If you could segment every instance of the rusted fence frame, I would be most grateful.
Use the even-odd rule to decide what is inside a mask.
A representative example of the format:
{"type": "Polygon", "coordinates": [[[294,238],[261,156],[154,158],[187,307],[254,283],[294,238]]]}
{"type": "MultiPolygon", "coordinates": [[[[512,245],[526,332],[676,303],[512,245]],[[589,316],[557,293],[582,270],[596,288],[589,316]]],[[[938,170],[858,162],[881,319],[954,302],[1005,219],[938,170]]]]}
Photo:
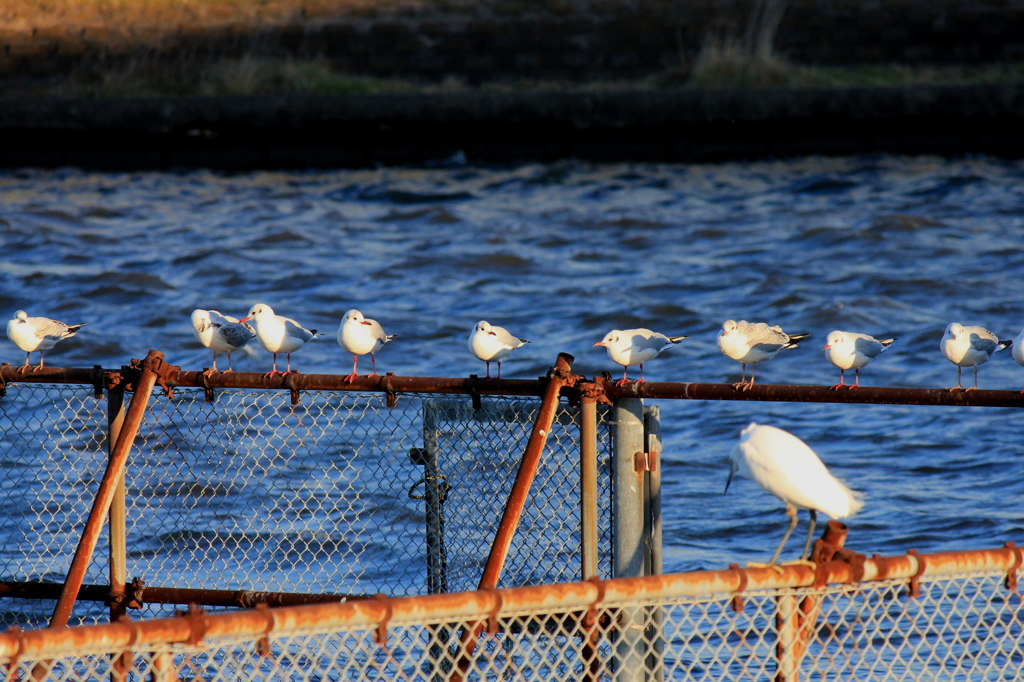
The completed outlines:
{"type": "MultiPolygon", "coordinates": [[[[853,389],[834,390],[826,386],[767,384],[756,384],[747,390],[735,389],[732,384],[663,382],[630,383],[621,387],[606,377],[598,377],[592,380],[608,399],[625,398],[833,403],[844,404],[888,404],[978,407],[1024,407],[1024,393],[1008,390],[952,390],[941,388],[861,387],[853,389]]],[[[422,393],[538,397],[543,395],[547,382],[545,377],[528,380],[483,378],[404,377],[387,374],[375,377],[361,376],[348,384],[342,375],[292,373],[284,377],[266,378],[262,374],[241,372],[206,374],[198,371],[176,371],[165,375],[167,385],[215,390],[221,388],[246,388],[288,390],[294,392],[313,390],[415,394],[422,393]]],[[[120,370],[45,368],[36,372],[22,373],[5,362],[0,367],[0,385],[11,382],[116,385],[125,379],[120,370]]],[[[574,387],[563,387],[561,395],[576,401],[579,391],[574,387]]]]}
{"type": "MultiPolygon", "coordinates": [[[[1023,550],[1008,543],[1003,548],[880,557],[825,561],[813,568],[807,565],[741,568],[550,585],[408,597],[371,599],[342,603],[299,606],[276,609],[252,609],[212,615],[198,614],[185,618],[167,618],[76,627],[0,633],[0,660],[57,658],[81,650],[121,651],[133,646],[137,650],[171,644],[190,644],[194,647],[221,637],[258,640],[302,632],[351,630],[386,631],[388,626],[429,622],[449,623],[486,621],[491,615],[522,614],[535,610],[553,614],[557,621],[564,621],[559,614],[624,603],[682,598],[740,595],[746,592],[844,585],[849,586],[887,580],[906,580],[910,591],[917,580],[980,573],[1004,573],[1006,590],[1016,590],[1017,574],[1024,556],[1023,550]]],[[[584,623],[574,624],[582,635],[584,623]]]]}

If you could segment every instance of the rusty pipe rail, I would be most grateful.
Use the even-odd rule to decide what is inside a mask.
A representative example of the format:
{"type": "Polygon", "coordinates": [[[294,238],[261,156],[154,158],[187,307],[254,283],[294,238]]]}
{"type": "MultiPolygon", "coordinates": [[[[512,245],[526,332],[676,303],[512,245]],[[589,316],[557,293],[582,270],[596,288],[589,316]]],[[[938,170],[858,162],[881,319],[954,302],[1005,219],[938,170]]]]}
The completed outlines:
{"type": "MultiPolygon", "coordinates": [[[[767,384],[757,384],[745,391],[737,390],[730,384],[682,382],[659,382],[631,383],[620,388],[607,378],[599,377],[592,380],[609,399],[627,398],[803,402],[853,404],[886,404],[987,407],[1024,407],[1024,393],[1008,390],[950,391],[944,388],[863,387],[835,391],[826,386],[767,384]]],[[[430,393],[542,397],[547,387],[547,377],[525,380],[470,377],[407,377],[390,374],[374,377],[360,376],[351,383],[345,382],[343,375],[293,373],[287,376],[267,378],[259,373],[234,372],[205,375],[200,371],[168,371],[164,376],[167,386],[211,389],[226,388],[246,388],[295,391],[318,390],[382,393],[430,393]]],[[[0,365],[0,387],[8,383],[89,384],[108,388],[132,381],[131,371],[97,368],[62,368],[48,367],[36,372],[21,373],[18,368],[6,364],[0,365]]],[[[576,387],[562,387],[561,396],[577,400],[578,394],[576,387]]]]}
{"type": "Polygon", "coordinates": [[[226,637],[263,638],[317,630],[329,632],[426,623],[483,622],[494,615],[568,612],[635,601],[739,595],[756,591],[899,579],[908,581],[972,573],[1004,573],[1016,583],[1016,573],[1022,562],[1022,549],[1008,544],[1004,548],[867,558],[861,564],[835,560],[817,565],[817,571],[806,565],[721,570],[458,593],[240,611],[231,613],[117,623],[71,628],[0,633],[0,660],[55,658],[81,651],[143,649],[162,644],[189,644],[201,646],[203,641],[226,637]]]}
{"type": "Polygon", "coordinates": [[[1011,407],[1024,407],[1024,394],[1016,391],[991,390],[951,391],[941,388],[861,387],[854,389],[833,390],[826,386],[762,384],[753,386],[748,390],[737,390],[730,384],[657,382],[631,383],[623,387],[615,386],[611,379],[599,378],[594,381],[600,384],[609,399],[623,398],[764,401],[834,403],[1011,407]]]}

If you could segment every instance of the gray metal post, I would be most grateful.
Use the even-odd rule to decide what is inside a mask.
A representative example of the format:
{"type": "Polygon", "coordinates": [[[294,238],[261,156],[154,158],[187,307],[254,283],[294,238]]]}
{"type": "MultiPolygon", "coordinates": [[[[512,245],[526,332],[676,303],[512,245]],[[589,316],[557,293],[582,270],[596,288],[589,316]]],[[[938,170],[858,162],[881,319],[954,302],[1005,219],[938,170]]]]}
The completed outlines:
{"type": "MultiPolygon", "coordinates": [[[[422,405],[423,435],[423,447],[416,452],[416,461],[424,466],[424,491],[426,538],[427,592],[431,594],[448,593],[446,553],[444,534],[444,503],[448,488],[446,480],[441,475],[437,457],[438,445],[438,411],[447,408],[432,400],[423,400],[422,405]]],[[[425,671],[429,680],[437,682],[444,679],[443,661],[446,655],[448,629],[443,625],[429,628],[440,641],[429,646],[429,669],[425,671]]]]}
{"type": "MultiPolygon", "coordinates": [[[[645,439],[649,455],[650,471],[645,472],[645,541],[647,545],[645,555],[645,569],[647,575],[663,575],[662,552],[661,455],[662,447],[660,420],[660,407],[650,406],[644,411],[645,439]]],[[[664,614],[662,606],[649,607],[648,627],[646,633],[648,652],[646,668],[649,672],[648,679],[654,682],[661,682],[664,678],[664,659],[665,643],[663,629],[664,614]]]]}
{"type": "MultiPolygon", "coordinates": [[[[643,408],[642,398],[615,399],[613,404],[614,444],[613,476],[614,480],[614,502],[613,506],[614,550],[613,563],[614,577],[639,577],[643,575],[645,559],[644,532],[644,475],[636,469],[637,453],[645,452],[643,408]]],[[[627,607],[620,612],[618,622],[615,675],[616,682],[644,682],[646,653],[644,638],[644,610],[639,607],[627,607]]]]}
{"type": "Polygon", "coordinates": [[[444,512],[443,505],[447,490],[446,482],[441,476],[437,458],[437,413],[439,406],[433,401],[423,401],[423,446],[421,455],[424,471],[426,533],[427,591],[429,595],[448,592],[446,556],[444,536],[444,512]]]}
{"type": "Polygon", "coordinates": [[[581,397],[580,439],[581,447],[580,457],[581,499],[581,580],[587,580],[598,577],[598,553],[597,438],[597,407],[596,398],[585,393],[581,397]]]}

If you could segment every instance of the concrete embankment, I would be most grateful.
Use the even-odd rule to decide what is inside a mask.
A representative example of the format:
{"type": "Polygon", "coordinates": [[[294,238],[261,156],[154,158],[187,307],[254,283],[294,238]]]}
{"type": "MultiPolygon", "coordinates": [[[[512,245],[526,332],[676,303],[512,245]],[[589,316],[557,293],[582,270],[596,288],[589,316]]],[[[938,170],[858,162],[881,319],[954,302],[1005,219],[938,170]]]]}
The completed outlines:
{"type": "Polygon", "coordinates": [[[1014,158],[1024,157],[1024,84],[824,89],[789,89],[582,91],[457,92],[436,94],[93,99],[15,98],[0,100],[0,167],[72,165],[89,168],[207,168],[222,169],[349,167],[380,163],[415,163],[448,158],[461,152],[469,161],[490,162],[576,158],[599,160],[709,161],[774,156],[875,153],[946,154],[982,153],[1014,158]]]}

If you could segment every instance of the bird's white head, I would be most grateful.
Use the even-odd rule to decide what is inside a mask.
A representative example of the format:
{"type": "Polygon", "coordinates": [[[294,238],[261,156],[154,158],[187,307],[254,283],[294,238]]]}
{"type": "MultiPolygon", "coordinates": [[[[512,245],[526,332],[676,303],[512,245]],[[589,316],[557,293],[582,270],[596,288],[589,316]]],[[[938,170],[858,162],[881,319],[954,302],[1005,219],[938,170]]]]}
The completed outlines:
{"type": "Polygon", "coordinates": [[[28,319],[28,315],[26,311],[22,310],[17,310],[11,320],[17,320],[20,322],[27,323],[28,319]]]}
{"type": "Polygon", "coordinates": [[[844,338],[840,331],[833,331],[826,337],[826,344],[822,350],[827,350],[831,348],[839,347],[843,344],[844,338]]]}
{"type": "Polygon", "coordinates": [[[482,320],[475,325],[474,332],[487,333],[491,332],[491,326],[489,322],[482,320]]]}
{"type": "Polygon", "coordinates": [[[963,327],[958,323],[950,323],[945,330],[944,334],[944,338],[959,338],[963,333],[963,327]]]}
{"type": "Polygon", "coordinates": [[[351,309],[345,313],[343,319],[343,323],[347,322],[360,323],[364,322],[364,317],[362,313],[355,309],[351,309]]]}
{"type": "Polygon", "coordinates": [[[191,315],[191,321],[195,329],[205,329],[211,322],[209,311],[201,309],[195,309],[191,315]]]}
{"type": "Polygon", "coordinates": [[[602,340],[594,344],[595,347],[602,346],[607,348],[616,346],[621,340],[621,330],[613,330],[608,332],[602,340]]]}
{"type": "Polygon", "coordinates": [[[261,317],[274,315],[274,311],[266,304],[259,303],[252,306],[246,317],[238,321],[243,324],[253,318],[258,323],[261,317]]]}
{"type": "Polygon", "coordinates": [[[726,320],[723,324],[721,331],[719,333],[719,337],[726,336],[735,332],[737,328],[737,323],[733,320],[726,320]]]}

